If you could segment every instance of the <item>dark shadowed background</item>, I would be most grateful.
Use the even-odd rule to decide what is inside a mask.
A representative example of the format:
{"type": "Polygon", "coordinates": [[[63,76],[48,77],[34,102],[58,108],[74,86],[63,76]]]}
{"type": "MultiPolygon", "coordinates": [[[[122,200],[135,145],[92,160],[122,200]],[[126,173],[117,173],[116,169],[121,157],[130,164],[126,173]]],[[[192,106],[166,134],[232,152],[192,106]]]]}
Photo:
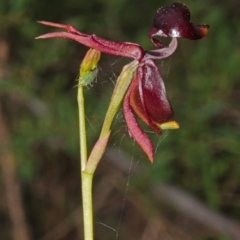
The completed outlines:
{"type": "MultiPolygon", "coordinates": [[[[179,49],[169,58],[157,63],[165,81],[169,97],[175,110],[175,119],[180,123],[181,129],[160,136],[150,133],[157,149],[154,165],[149,163],[145,155],[128,135],[122,114],[120,110],[113,127],[113,134],[107,152],[96,173],[94,185],[95,233],[96,240],[121,240],[221,240],[240,239],[240,100],[240,88],[239,73],[240,55],[239,0],[219,1],[215,0],[193,1],[187,0],[183,2],[191,9],[193,23],[210,23],[209,35],[200,41],[179,40],[179,49]]],[[[63,23],[70,23],[82,32],[93,33],[106,38],[119,41],[129,41],[139,43],[146,49],[154,48],[147,35],[151,27],[154,14],[158,8],[173,2],[154,0],[147,1],[139,0],[45,1],[16,0],[18,1],[0,1],[0,178],[0,240],[73,240],[82,239],[81,199],[80,194],[78,120],[76,96],[76,79],[80,62],[88,48],[72,41],[63,39],[35,40],[33,38],[54,29],[36,23],[37,19],[63,23]]],[[[98,79],[86,91],[86,109],[89,134],[88,139],[89,147],[93,146],[97,138],[116,78],[124,65],[131,60],[103,54],[100,62],[98,79]]]]}

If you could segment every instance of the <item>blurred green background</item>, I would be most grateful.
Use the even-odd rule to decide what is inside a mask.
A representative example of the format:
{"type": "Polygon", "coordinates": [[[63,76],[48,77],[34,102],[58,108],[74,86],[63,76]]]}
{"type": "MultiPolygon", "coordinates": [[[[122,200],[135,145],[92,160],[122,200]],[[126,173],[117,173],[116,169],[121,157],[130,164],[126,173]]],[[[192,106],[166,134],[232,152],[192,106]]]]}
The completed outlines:
{"type": "MultiPolygon", "coordinates": [[[[240,45],[239,11],[240,1],[235,0],[225,1],[210,0],[196,1],[184,0],[191,12],[193,22],[211,24],[208,36],[199,41],[191,41],[180,39],[177,51],[169,58],[157,63],[165,81],[168,94],[175,111],[175,119],[180,123],[181,129],[159,136],[150,133],[157,147],[155,162],[151,165],[144,154],[128,135],[121,110],[114,123],[113,133],[107,155],[110,161],[105,156],[95,177],[96,225],[96,239],[116,239],[116,231],[119,235],[117,239],[167,239],[240,239],[238,223],[240,219],[240,83],[239,79],[240,45]],[[202,222],[196,219],[199,214],[195,212],[190,216],[178,207],[174,207],[173,200],[178,201],[178,194],[165,202],[159,200],[153,193],[152,189],[158,185],[175,187],[206,206],[210,214],[217,214],[218,218],[228,221],[213,227],[208,222],[211,217],[205,216],[202,222]],[[126,161],[130,174],[115,165],[120,155],[126,161]],[[127,183],[129,183],[128,193],[123,204],[127,183]],[[119,220],[121,224],[118,232],[119,220]]],[[[88,48],[72,41],[63,39],[34,40],[35,37],[53,29],[36,23],[37,19],[63,23],[70,23],[82,32],[93,33],[112,40],[135,42],[141,44],[146,50],[154,48],[147,35],[152,23],[153,16],[158,8],[172,2],[153,0],[149,1],[135,0],[49,1],[12,0],[0,2],[0,115],[1,152],[0,225],[1,239],[16,239],[67,240],[82,239],[80,204],[78,118],[76,96],[76,80],[80,62],[88,48]],[[24,226],[17,227],[11,207],[20,205],[25,215],[24,226]],[[15,183],[20,186],[20,194],[22,201],[10,201],[11,193],[17,194],[10,183],[15,183]],[[29,230],[29,238],[19,238],[21,228],[29,230]]],[[[86,107],[89,135],[88,140],[90,148],[96,141],[117,75],[129,60],[103,54],[99,67],[99,77],[92,87],[86,88],[86,107]]]]}

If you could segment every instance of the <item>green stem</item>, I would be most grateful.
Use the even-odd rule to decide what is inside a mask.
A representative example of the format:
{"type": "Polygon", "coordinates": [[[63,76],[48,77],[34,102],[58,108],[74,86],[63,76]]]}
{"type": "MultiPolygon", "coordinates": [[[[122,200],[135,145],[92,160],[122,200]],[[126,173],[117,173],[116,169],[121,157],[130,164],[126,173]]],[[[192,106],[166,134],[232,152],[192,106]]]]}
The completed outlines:
{"type": "Polygon", "coordinates": [[[93,173],[88,173],[84,172],[85,166],[86,168],[87,158],[87,137],[86,132],[85,117],[84,102],[83,87],[79,85],[78,88],[78,93],[77,100],[78,98],[79,120],[79,125],[80,147],[80,154],[81,168],[80,166],[81,173],[82,193],[83,211],[84,233],[84,240],[93,240],[93,219],[92,198],[92,185],[93,173]]]}
{"type": "Polygon", "coordinates": [[[87,157],[86,130],[85,121],[84,100],[83,91],[83,87],[79,83],[78,90],[78,97],[79,119],[79,125],[81,160],[81,168],[82,190],[83,213],[84,229],[84,240],[93,240],[93,219],[92,196],[92,185],[93,175],[97,166],[105,151],[110,135],[110,128],[115,115],[121,103],[135,73],[138,65],[138,61],[133,61],[124,67],[117,81],[111,100],[109,107],[106,114],[101,133],[99,139],[96,143],[90,155],[89,160],[87,157]]]}
{"type": "Polygon", "coordinates": [[[86,172],[82,171],[82,194],[83,210],[84,230],[84,240],[93,240],[93,216],[92,197],[92,186],[93,174],[90,174],[86,172]]]}
{"type": "Polygon", "coordinates": [[[83,87],[79,85],[78,88],[78,94],[77,98],[78,102],[79,118],[79,127],[80,145],[80,150],[81,168],[81,172],[84,170],[87,162],[87,137],[86,132],[85,115],[84,100],[83,87]]]}

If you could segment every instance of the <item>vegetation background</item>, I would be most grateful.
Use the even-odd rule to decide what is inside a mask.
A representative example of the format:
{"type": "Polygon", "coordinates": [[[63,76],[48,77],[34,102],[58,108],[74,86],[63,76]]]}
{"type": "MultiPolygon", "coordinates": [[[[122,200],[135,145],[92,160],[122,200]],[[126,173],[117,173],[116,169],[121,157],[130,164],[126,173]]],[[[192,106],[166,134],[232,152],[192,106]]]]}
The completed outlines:
{"type": "MultiPolygon", "coordinates": [[[[167,240],[178,239],[213,240],[240,239],[240,130],[240,83],[239,79],[240,45],[239,11],[240,1],[236,0],[223,1],[211,0],[196,1],[184,0],[191,12],[193,22],[210,24],[211,28],[207,37],[199,41],[179,40],[179,47],[174,55],[163,61],[159,61],[159,67],[165,81],[169,96],[175,110],[175,118],[182,128],[169,134],[165,133],[161,137],[151,134],[157,146],[155,162],[152,166],[143,153],[128,135],[121,111],[115,122],[110,146],[96,173],[94,186],[96,239],[132,239],[149,240],[158,239],[167,240]]],[[[37,41],[33,38],[54,29],[37,24],[36,20],[45,20],[62,23],[70,23],[82,32],[91,33],[113,40],[137,42],[147,49],[154,48],[147,35],[151,27],[154,14],[158,8],[171,2],[165,0],[159,1],[128,0],[52,1],[9,0],[0,2],[0,171],[0,225],[1,239],[28,240],[69,240],[82,239],[81,206],[79,175],[79,149],[76,92],[76,79],[80,62],[88,48],[69,40],[59,39],[41,40],[37,41]]],[[[129,59],[103,55],[100,64],[99,76],[93,86],[86,89],[86,105],[89,135],[89,146],[92,146],[97,138],[116,78],[122,67],[129,59]]]]}

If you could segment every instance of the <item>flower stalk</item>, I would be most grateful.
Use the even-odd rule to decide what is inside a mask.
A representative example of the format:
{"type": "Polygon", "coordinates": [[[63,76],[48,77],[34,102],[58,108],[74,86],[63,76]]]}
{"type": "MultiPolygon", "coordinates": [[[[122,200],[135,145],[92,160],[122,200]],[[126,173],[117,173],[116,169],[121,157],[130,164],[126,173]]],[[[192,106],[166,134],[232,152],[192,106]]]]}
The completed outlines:
{"type": "Polygon", "coordinates": [[[81,180],[82,198],[83,212],[84,234],[84,239],[87,240],[93,240],[93,219],[92,198],[92,184],[93,174],[85,172],[84,170],[86,166],[87,160],[87,136],[86,132],[85,115],[84,101],[83,86],[79,85],[78,88],[78,92],[77,96],[79,113],[79,126],[80,148],[80,166],[81,180]]]}
{"type": "Polygon", "coordinates": [[[85,120],[84,97],[83,88],[92,82],[96,76],[97,67],[97,63],[100,58],[100,52],[91,48],[87,53],[81,64],[78,85],[78,93],[79,123],[80,149],[81,174],[82,194],[83,210],[84,232],[84,240],[93,240],[93,224],[92,189],[92,182],[95,170],[105,151],[111,133],[110,129],[115,115],[120,106],[122,101],[134,75],[138,66],[138,61],[134,60],[123,68],[122,71],[117,80],[111,99],[104,121],[102,129],[98,140],[94,146],[88,158],[87,151],[87,136],[85,120]]]}
{"type": "Polygon", "coordinates": [[[93,217],[92,196],[92,188],[93,172],[86,172],[85,170],[88,156],[87,151],[87,135],[85,119],[85,115],[84,96],[83,88],[92,82],[96,76],[97,72],[97,63],[100,58],[100,52],[93,49],[89,49],[82,62],[80,66],[79,72],[78,87],[77,99],[78,103],[79,121],[79,127],[80,149],[80,166],[81,178],[82,198],[83,212],[84,234],[84,240],[94,240],[93,221],[93,217]]]}
{"type": "Polygon", "coordinates": [[[85,114],[84,99],[83,86],[79,85],[78,88],[77,99],[78,103],[79,121],[79,129],[80,145],[80,149],[81,167],[81,172],[84,170],[87,162],[87,136],[86,131],[85,114]]]}

